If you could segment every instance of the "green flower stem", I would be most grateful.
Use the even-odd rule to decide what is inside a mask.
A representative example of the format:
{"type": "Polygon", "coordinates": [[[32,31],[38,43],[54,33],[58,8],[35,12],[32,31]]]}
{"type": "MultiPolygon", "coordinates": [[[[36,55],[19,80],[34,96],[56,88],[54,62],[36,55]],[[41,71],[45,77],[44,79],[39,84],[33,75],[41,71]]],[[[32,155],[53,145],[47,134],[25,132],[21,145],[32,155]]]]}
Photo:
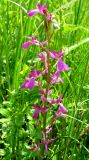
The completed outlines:
{"type": "MultiPolygon", "coordinates": [[[[47,52],[49,51],[44,47],[41,48],[47,53],[47,62],[48,71],[46,80],[47,84],[46,89],[46,93],[45,97],[47,98],[48,93],[50,85],[50,61],[48,53],[47,52]]],[[[46,127],[47,117],[47,113],[43,114],[43,129],[45,137],[46,139],[46,127]]],[[[45,101],[43,101],[43,107],[46,108],[47,104],[47,102],[45,101]]],[[[42,147],[42,155],[44,155],[44,154],[45,149],[43,145],[42,147]]],[[[48,44],[47,48],[49,48],[49,44],[50,44],[48,39],[48,44]]]]}

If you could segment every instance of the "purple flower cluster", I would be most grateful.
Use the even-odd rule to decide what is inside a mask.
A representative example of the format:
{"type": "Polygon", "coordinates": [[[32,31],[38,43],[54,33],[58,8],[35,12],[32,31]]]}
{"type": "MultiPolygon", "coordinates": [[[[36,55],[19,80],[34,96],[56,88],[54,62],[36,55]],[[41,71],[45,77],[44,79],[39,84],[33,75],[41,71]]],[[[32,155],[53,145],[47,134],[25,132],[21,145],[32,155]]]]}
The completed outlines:
{"type": "MultiPolygon", "coordinates": [[[[44,144],[44,147],[47,154],[48,152],[48,144],[54,141],[54,139],[50,138],[52,137],[48,138],[48,133],[50,133],[52,129],[53,124],[56,120],[56,119],[60,117],[60,116],[65,117],[68,110],[64,107],[62,103],[62,99],[63,95],[61,95],[57,98],[59,99],[51,99],[49,98],[50,94],[52,97],[52,90],[49,88],[56,83],[61,82],[63,83],[63,81],[61,77],[60,76],[62,71],[67,71],[70,69],[68,65],[67,64],[63,62],[62,57],[63,59],[64,54],[61,49],[59,53],[56,53],[56,51],[52,51],[48,50],[45,46],[49,43],[48,40],[47,40],[43,42],[39,42],[36,36],[32,37],[27,37],[29,40],[22,45],[22,48],[25,49],[29,47],[31,45],[35,45],[41,47],[41,49],[44,51],[37,55],[42,63],[44,64],[44,69],[43,71],[39,71],[33,68],[32,67],[32,71],[29,74],[29,76],[21,86],[22,89],[26,89],[27,88],[31,90],[36,86],[37,86],[41,89],[39,89],[40,99],[39,101],[40,105],[36,104],[33,104],[32,107],[34,108],[33,117],[34,120],[39,121],[39,114],[43,116],[43,118],[45,114],[51,110],[52,105],[57,105],[58,107],[57,111],[53,113],[53,116],[51,120],[49,125],[42,129],[42,139],[38,144],[34,144],[34,147],[29,150],[34,151],[35,151],[39,149],[42,144],[44,144]],[[56,70],[53,74],[53,71],[51,71],[52,59],[55,60],[56,60],[56,70]],[[44,76],[47,85],[45,85],[41,82],[39,81],[39,77],[42,77],[40,76],[44,76]],[[46,134],[45,132],[46,129],[46,134]]],[[[48,12],[47,7],[46,5],[41,6],[40,4],[37,4],[37,9],[32,10],[28,12],[28,16],[33,16],[38,13],[43,14],[41,15],[46,16],[48,23],[51,21],[51,17],[52,15],[48,12]]]]}

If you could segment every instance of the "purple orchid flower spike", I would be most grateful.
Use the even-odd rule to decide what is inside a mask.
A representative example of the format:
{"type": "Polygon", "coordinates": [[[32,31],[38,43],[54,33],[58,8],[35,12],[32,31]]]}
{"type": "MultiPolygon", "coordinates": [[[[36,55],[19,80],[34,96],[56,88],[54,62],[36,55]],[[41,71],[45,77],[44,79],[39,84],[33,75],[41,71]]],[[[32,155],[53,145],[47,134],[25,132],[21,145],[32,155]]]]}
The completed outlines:
{"type": "Polygon", "coordinates": [[[40,112],[44,113],[48,112],[49,108],[43,108],[35,104],[33,104],[33,108],[34,108],[40,112]]]}
{"type": "Polygon", "coordinates": [[[29,88],[31,90],[34,88],[35,84],[35,79],[33,77],[31,78],[26,79],[26,80],[21,86],[22,89],[29,88]]]}
{"type": "Polygon", "coordinates": [[[62,82],[63,84],[63,80],[59,77],[59,71],[56,71],[55,74],[52,74],[50,75],[51,79],[50,83],[51,85],[55,83],[62,82]]]}
{"type": "Polygon", "coordinates": [[[61,60],[59,60],[57,64],[57,71],[61,72],[67,70],[69,70],[71,68],[61,60]]]}
{"type": "Polygon", "coordinates": [[[47,11],[47,6],[45,5],[41,6],[39,2],[37,5],[37,9],[30,10],[28,13],[28,17],[29,15],[30,17],[36,15],[36,13],[39,13],[43,15],[45,12],[46,9],[47,11]]]}

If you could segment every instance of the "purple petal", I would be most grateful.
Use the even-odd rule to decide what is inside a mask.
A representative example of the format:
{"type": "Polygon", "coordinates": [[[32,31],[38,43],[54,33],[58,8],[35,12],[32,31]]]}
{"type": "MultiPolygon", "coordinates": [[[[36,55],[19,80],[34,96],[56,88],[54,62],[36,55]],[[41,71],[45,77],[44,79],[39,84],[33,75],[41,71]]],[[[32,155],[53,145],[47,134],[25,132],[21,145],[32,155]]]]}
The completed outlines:
{"type": "Polygon", "coordinates": [[[53,52],[48,51],[49,56],[52,58],[57,59],[61,59],[64,55],[64,53],[63,52],[59,52],[57,55],[56,51],[51,51],[53,52]]]}
{"type": "Polygon", "coordinates": [[[46,143],[44,144],[45,148],[46,154],[48,154],[48,147],[46,143]]]}
{"type": "Polygon", "coordinates": [[[60,112],[64,114],[66,114],[68,111],[60,102],[59,106],[60,104],[60,112]]]}
{"type": "Polygon", "coordinates": [[[40,3],[39,3],[36,5],[39,10],[41,10],[42,7],[40,3]]]}
{"type": "Polygon", "coordinates": [[[58,118],[60,115],[64,117],[65,117],[65,116],[68,111],[61,103],[59,105],[61,106],[59,107],[57,112],[55,112],[55,117],[53,121],[57,119],[55,118],[58,118]]]}
{"type": "Polygon", "coordinates": [[[48,68],[47,68],[41,72],[43,76],[44,75],[47,73],[48,73],[48,68]]]}
{"type": "Polygon", "coordinates": [[[33,104],[33,107],[40,112],[44,113],[48,111],[50,109],[48,108],[43,108],[37,105],[33,104]]]}
{"type": "Polygon", "coordinates": [[[36,36],[30,37],[27,36],[27,37],[30,41],[31,44],[39,46],[40,44],[39,43],[41,42],[38,41],[36,36]]]}
{"type": "Polygon", "coordinates": [[[36,145],[38,144],[34,144],[34,147],[29,149],[33,152],[35,151],[40,147],[36,145]]]}
{"type": "Polygon", "coordinates": [[[23,89],[28,88],[31,90],[34,88],[35,83],[35,79],[33,78],[29,78],[22,84],[21,88],[23,89]]]}
{"type": "Polygon", "coordinates": [[[66,64],[61,60],[59,60],[57,65],[57,69],[60,73],[61,72],[65,70],[69,70],[70,69],[68,65],[66,64]]]}
{"type": "Polygon", "coordinates": [[[41,81],[37,82],[39,81],[35,81],[35,86],[41,86],[42,84],[42,82],[41,81]]]}
{"type": "Polygon", "coordinates": [[[33,117],[34,119],[38,119],[39,117],[39,111],[38,110],[34,110],[33,117]]]}
{"type": "Polygon", "coordinates": [[[40,42],[40,46],[43,46],[48,43],[48,40],[42,42],[40,42]]]}
{"type": "Polygon", "coordinates": [[[46,98],[43,94],[40,99],[42,101],[46,101],[52,104],[60,104],[62,101],[62,96],[64,95],[60,95],[60,96],[57,100],[51,99],[46,98]]]}
{"type": "Polygon", "coordinates": [[[63,80],[59,77],[56,79],[52,79],[50,83],[51,85],[55,83],[62,82],[63,84],[63,80]]]}
{"type": "Polygon", "coordinates": [[[48,102],[54,104],[59,104],[62,100],[62,95],[56,100],[53,99],[49,100],[47,99],[48,102]]]}
{"type": "Polygon", "coordinates": [[[45,5],[41,6],[39,2],[37,5],[38,10],[40,14],[44,14],[44,12],[47,8],[47,6],[45,5]]]}
{"type": "Polygon", "coordinates": [[[40,53],[39,55],[38,53],[38,57],[42,60],[40,61],[44,61],[44,63],[47,59],[46,55],[44,53],[40,53]]]}
{"type": "MultiPolygon", "coordinates": [[[[46,93],[46,88],[42,90],[39,90],[39,92],[41,95],[45,95],[46,93]]],[[[47,96],[48,95],[52,94],[52,90],[48,90],[47,96]]]]}
{"type": "Polygon", "coordinates": [[[59,111],[55,112],[55,118],[53,119],[53,123],[61,114],[62,113],[58,110],[59,111]]]}
{"type": "Polygon", "coordinates": [[[55,55],[57,55],[55,51],[51,52],[48,50],[48,53],[51,58],[57,59],[57,56],[55,55]]]}
{"type": "Polygon", "coordinates": [[[50,57],[51,57],[55,59],[57,59],[57,55],[56,51],[52,51],[51,53],[50,51],[50,57]]]}
{"type": "Polygon", "coordinates": [[[38,41],[36,36],[32,37],[27,36],[26,38],[30,39],[29,40],[29,42],[25,42],[22,46],[24,48],[30,47],[28,46],[30,45],[42,46],[45,45],[48,41],[47,40],[43,42],[40,42],[38,41]]]}
{"type": "Polygon", "coordinates": [[[60,59],[64,56],[64,53],[62,51],[57,54],[59,60],[60,59]]]}
{"type": "Polygon", "coordinates": [[[52,19],[52,14],[48,13],[47,14],[47,19],[49,23],[52,19]]]}
{"type": "Polygon", "coordinates": [[[47,99],[43,94],[40,99],[42,101],[47,101],[47,99]]]}
{"type": "Polygon", "coordinates": [[[30,10],[28,13],[28,16],[33,16],[40,11],[37,10],[39,9],[32,9],[34,10],[30,10]]]}
{"type": "Polygon", "coordinates": [[[56,73],[50,75],[51,79],[50,83],[51,85],[55,83],[62,82],[64,81],[59,77],[59,71],[54,72],[56,73]]]}
{"type": "Polygon", "coordinates": [[[27,48],[32,44],[29,42],[25,42],[22,46],[22,48],[26,49],[27,48]]]}
{"type": "Polygon", "coordinates": [[[46,131],[47,134],[51,132],[52,131],[52,127],[48,127],[47,126],[46,131]]]}
{"type": "Polygon", "coordinates": [[[42,73],[38,71],[34,69],[33,68],[32,72],[29,73],[29,76],[36,78],[38,78],[41,74],[42,73]]]}

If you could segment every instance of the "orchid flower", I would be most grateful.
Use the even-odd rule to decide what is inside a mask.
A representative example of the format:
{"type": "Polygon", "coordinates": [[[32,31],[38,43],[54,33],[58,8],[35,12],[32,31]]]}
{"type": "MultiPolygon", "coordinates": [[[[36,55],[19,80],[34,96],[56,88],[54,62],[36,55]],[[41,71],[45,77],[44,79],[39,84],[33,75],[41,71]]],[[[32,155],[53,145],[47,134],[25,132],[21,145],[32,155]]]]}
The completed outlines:
{"type": "Polygon", "coordinates": [[[45,62],[47,59],[46,55],[45,55],[43,51],[42,53],[38,54],[38,56],[41,60],[41,61],[45,62]]]}
{"type": "Polygon", "coordinates": [[[62,96],[64,95],[60,95],[58,99],[57,100],[51,99],[46,98],[44,95],[42,95],[40,100],[42,101],[46,101],[52,104],[57,104],[57,105],[62,102],[62,96]]]}
{"type": "Polygon", "coordinates": [[[39,92],[41,95],[45,95],[46,93],[46,91],[49,96],[52,92],[52,90],[48,90],[48,93],[46,89],[46,88],[42,90],[39,90],[39,92]]]}
{"type": "Polygon", "coordinates": [[[22,89],[29,88],[31,90],[34,88],[35,84],[35,80],[32,76],[32,78],[27,78],[26,80],[21,86],[22,89]]]}
{"type": "Polygon", "coordinates": [[[32,78],[27,78],[26,80],[21,86],[22,89],[29,88],[31,91],[34,87],[35,86],[40,86],[41,84],[42,83],[35,81],[37,80],[34,80],[42,75],[46,74],[47,73],[47,69],[46,69],[41,72],[40,73],[37,69],[36,71],[33,67],[32,72],[29,73],[29,76],[32,78]]]}
{"type": "Polygon", "coordinates": [[[57,112],[55,112],[55,117],[58,118],[61,114],[64,118],[64,116],[68,111],[60,102],[59,106],[60,106],[57,112]]]}
{"type": "Polygon", "coordinates": [[[33,67],[32,72],[29,73],[29,76],[36,78],[39,78],[37,77],[41,76],[41,71],[40,73],[37,69],[36,71],[33,67]]]}
{"type": "Polygon", "coordinates": [[[59,73],[60,72],[56,71],[55,74],[51,74],[50,76],[51,80],[50,83],[51,85],[55,83],[62,82],[63,84],[63,80],[59,77],[59,73]]]}
{"type": "Polygon", "coordinates": [[[38,56],[43,63],[44,61],[45,67],[46,69],[47,67],[47,57],[45,53],[43,52],[39,54],[38,55],[38,56]]]}
{"type": "Polygon", "coordinates": [[[59,62],[58,60],[57,67],[57,71],[61,72],[65,70],[69,70],[71,68],[61,60],[59,62]]]}
{"type": "Polygon", "coordinates": [[[56,51],[51,51],[53,52],[48,51],[49,56],[54,59],[58,59],[58,60],[62,58],[64,55],[64,53],[63,52],[59,52],[57,55],[56,51]]]}
{"type": "Polygon", "coordinates": [[[56,59],[58,60],[57,65],[57,71],[60,72],[61,72],[65,70],[69,70],[70,68],[68,65],[64,63],[61,59],[64,55],[64,53],[62,51],[57,54],[55,51],[53,51],[51,52],[49,51],[47,52],[51,58],[56,59]]]}
{"type": "Polygon", "coordinates": [[[40,42],[38,41],[36,36],[32,37],[26,37],[30,40],[26,42],[22,45],[22,48],[26,49],[27,48],[31,45],[41,46],[45,46],[43,45],[47,44],[48,41],[47,40],[43,42],[40,42]]]}
{"type": "Polygon", "coordinates": [[[35,13],[39,13],[43,15],[47,9],[47,6],[45,5],[41,6],[39,2],[36,7],[38,8],[36,9],[31,10],[28,12],[28,16],[33,16],[37,14],[35,13]]]}
{"type": "Polygon", "coordinates": [[[44,113],[48,112],[49,108],[43,108],[35,104],[32,105],[33,107],[34,108],[40,112],[44,113]]]}
{"type": "Polygon", "coordinates": [[[33,104],[33,108],[35,108],[33,115],[34,120],[35,119],[38,119],[39,115],[39,112],[45,113],[48,112],[49,108],[43,108],[37,105],[33,104]]]}

